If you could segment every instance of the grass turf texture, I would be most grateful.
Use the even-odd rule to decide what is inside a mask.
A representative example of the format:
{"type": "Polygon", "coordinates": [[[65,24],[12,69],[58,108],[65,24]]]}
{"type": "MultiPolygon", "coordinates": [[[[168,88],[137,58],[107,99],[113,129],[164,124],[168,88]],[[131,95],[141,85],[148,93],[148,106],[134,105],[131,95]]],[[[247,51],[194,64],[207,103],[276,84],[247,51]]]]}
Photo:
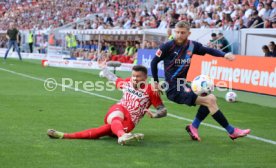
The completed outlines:
{"type": "MultiPolygon", "coordinates": [[[[56,91],[50,92],[45,90],[42,81],[31,79],[0,70],[0,104],[0,158],[1,168],[24,167],[46,168],[51,167],[65,168],[70,167],[82,168],[89,167],[173,167],[197,167],[201,168],[218,167],[228,168],[233,167],[266,168],[276,167],[276,146],[271,144],[248,138],[239,139],[233,142],[225,132],[202,125],[199,130],[202,142],[192,142],[184,129],[189,122],[170,117],[158,120],[145,117],[133,132],[145,133],[144,141],[126,146],[119,146],[116,139],[107,137],[97,140],[57,140],[49,139],[46,135],[46,129],[51,128],[67,132],[73,132],[101,125],[106,112],[115,101],[109,100],[84,93],[67,89],[64,93],[59,86],[56,91]]],[[[218,98],[218,103],[232,125],[244,128],[252,128],[252,135],[276,141],[275,121],[276,117],[276,108],[241,102],[234,103],[226,103],[223,98],[218,98]]],[[[50,67],[42,68],[39,61],[33,61],[25,60],[21,62],[9,58],[6,64],[0,63],[1,68],[43,79],[54,78],[61,84],[61,78],[71,78],[77,81],[92,81],[103,80],[98,77],[98,71],[56,68],[50,67]]],[[[178,105],[171,103],[163,96],[169,113],[182,117],[193,119],[197,108],[178,105]]],[[[106,92],[97,92],[92,92],[117,99],[121,97],[120,91],[106,92]]],[[[266,96],[261,96],[262,101],[267,102],[276,97],[266,96]]],[[[217,125],[210,116],[203,122],[217,125]]],[[[123,77],[126,73],[118,73],[123,77]]],[[[251,95],[249,99],[255,99],[251,95]]],[[[242,92],[237,94],[246,94],[242,92]]]]}

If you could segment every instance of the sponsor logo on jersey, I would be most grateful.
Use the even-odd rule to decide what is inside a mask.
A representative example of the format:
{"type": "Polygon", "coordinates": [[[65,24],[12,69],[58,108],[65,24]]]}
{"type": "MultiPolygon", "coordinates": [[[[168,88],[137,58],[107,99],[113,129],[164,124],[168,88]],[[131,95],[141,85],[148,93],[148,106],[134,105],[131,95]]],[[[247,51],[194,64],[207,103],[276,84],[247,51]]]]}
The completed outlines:
{"type": "Polygon", "coordinates": [[[191,60],[192,59],[189,58],[185,59],[175,59],[175,65],[181,65],[186,64],[190,64],[191,60]]]}
{"type": "Polygon", "coordinates": [[[129,88],[127,89],[129,93],[133,94],[139,97],[142,97],[143,95],[144,94],[131,88],[129,88]]]}
{"type": "Polygon", "coordinates": [[[156,56],[159,57],[163,54],[162,53],[161,49],[158,49],[156,52],[156,56]]]}

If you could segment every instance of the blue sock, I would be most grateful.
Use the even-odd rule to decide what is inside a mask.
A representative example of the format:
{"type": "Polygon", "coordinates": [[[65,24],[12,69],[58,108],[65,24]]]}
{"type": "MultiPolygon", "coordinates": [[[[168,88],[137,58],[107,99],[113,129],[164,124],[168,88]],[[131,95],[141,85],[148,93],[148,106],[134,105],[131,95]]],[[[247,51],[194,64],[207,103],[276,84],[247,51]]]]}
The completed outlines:
{"type": "Polygon", "coordinates": [[[195,119],[193,121],[192,126],[196,128],[198,128],[201,122],[196,116],[195,119]]]}
{"type": "Polygon", "coordinates": [[[208,108],[206,106],[202,106],[202,104],[199,108],[194,120],[192,124],[193,126],[194,127],[198,129],[200,125],[201,122],[208,116],[209,112],[208,108]]]}
{"type": "Polygon", "coordinates": [[[229,134],[235,133],[234,132],[234,127],[229,124],[226,128],[225,126],[225,128],[229,134]]]}

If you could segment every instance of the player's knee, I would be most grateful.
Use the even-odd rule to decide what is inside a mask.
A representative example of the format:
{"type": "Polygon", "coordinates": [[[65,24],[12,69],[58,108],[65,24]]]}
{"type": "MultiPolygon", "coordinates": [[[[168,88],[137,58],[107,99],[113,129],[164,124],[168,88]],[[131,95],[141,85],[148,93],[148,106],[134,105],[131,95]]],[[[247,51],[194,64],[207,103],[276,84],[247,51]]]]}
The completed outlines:
{"type": "Polygon", "coordinates": [[[111,124],[112,120],[115,118],[119,118],[123,120],[124,120],[124,113],[120,111],[114,111],[108,115],[107,119],[107,123],[110,124],[111,124]]]}
{"type": "Polygon", "coordinates": [[[217,99],[213,94],[209,94],[211,95],[208,95],[208,102],[209,106],[212,106],[216,105],[217,99]]]}

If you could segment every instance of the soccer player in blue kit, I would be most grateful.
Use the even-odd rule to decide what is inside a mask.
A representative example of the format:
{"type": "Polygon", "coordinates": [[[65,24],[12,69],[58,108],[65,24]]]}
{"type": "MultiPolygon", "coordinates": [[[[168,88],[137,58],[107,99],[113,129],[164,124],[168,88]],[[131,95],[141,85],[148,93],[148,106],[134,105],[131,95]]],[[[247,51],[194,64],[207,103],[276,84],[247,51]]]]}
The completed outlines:
{"type": "Polygon", "coordinates": [[[197,113],[194,120],[190,125],[186,126],[187,131],[191,137],[192,140],[200,141],[198,130],[200,123],[208,116],[209,112],[215,120],[228,132],[230,138],[233,140],[240,137],[243,137],[250,133],[250,129],[243,130],[232,126],[228,122],[226,118],[218,107],[216,97],[212,94],[205,96],[198,96],[192,91],[190,86],[183,82],[187,75],[190,66],[190,62],[193,54],[203,55],[208,54],[219,57],[223,57],[231,61],[235,59],[235,56],[230,53],[225,53],[221,51],[214,49],[205,47],[201,44],[187,39],[190,34],[190,27],[189,22],[181,21],[176,24],[175,29],[175,35],[174,40],[169,41],[164,44],[157,50],[156,54],[151,63],[151,68],[153,77],[155,82],[154,86],[155,86],[156,91],[160,91],[160,87],[158,83],[158,70],[157,66],[159,62],[163,60],[164,62],[165,79],[169,86],[166,92],[168,99],[176,103],[181,104],[185,104],[191,106],[200,105],[197,113]]]}

